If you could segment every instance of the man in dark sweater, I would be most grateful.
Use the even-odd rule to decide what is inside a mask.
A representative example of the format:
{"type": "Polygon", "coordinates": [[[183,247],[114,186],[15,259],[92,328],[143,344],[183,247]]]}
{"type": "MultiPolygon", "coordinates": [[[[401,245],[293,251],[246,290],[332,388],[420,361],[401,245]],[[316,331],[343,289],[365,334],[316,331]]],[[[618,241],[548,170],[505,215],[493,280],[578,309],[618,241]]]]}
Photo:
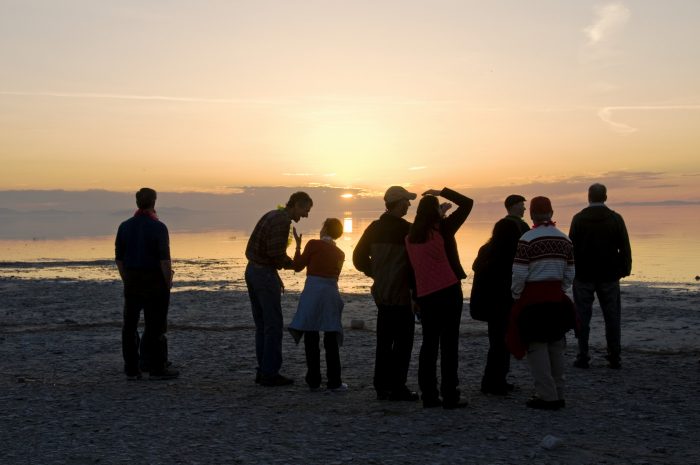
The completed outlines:
{"type": "Polygon", "coordinates": [[[384,197],[386,212],[369,225],[358,242],[353,253],[353,263],[355,268],[374,280],[371,291],[378,309],[376,334],[377,340],[375,366],[373,383],[379,400],[415,401],[419,398],[417,393],[408,389],[406,385],[414,338],[414,315],[412,309],[411,285],[413,280],[411,268],[406,251],[405,238],[409,231],[411,224],[403,218],[407,212],[411,201],[418,195],[409,192],[401,186],[392,186],[386,192],[384,197]]]}
{"type": "Polygon", "coordinates": [[[136,194],[137,210],[133,217],[120,224],[115,243],[115,257],[120,276],[124,285],[124,306],[122,336],[122,346],[125,373],[128,379],[138,379],[142,377],[141,372],[149,372],[150,379],[172,379],[178,376],[178,371],[168,368],[166,331],[170,292],[173,275],[171,264],[168,229],[156,216],[155,205],[157,195],[154,189],[142,188],[136,194]],[[142,308],[145,326],[142,339],[139,338],[138,325],[142,308]]]}
{"type": "Polygon", "coordinates": [[[569,235],[574,245],[574,253],[576,261],[576,272],[573,287],[574,298],[580,321],[580,328],[577,335],[579,350],[574,366],[581,368],[588,368],[590,358],[588,345],[593,302],[596,294],[604,317],[607,346],[607,357],[610,368],[619,369],[621,365],[620,355],[621,349],[621,309],[619,279],[630,275],[632,262],[631,251],[627,230],[623,218],[605,205],[607,194],[605,185],[596,183],[590,186],[588,193],[589,206],[574,216],[572,220],[569,235]]]}
{"type": "Polygon", "coordinates": [[[510,312],[513,302],[511,291],[512,266],[519,239],[530,228],[523,218],[525,210],[525,198],[514,193],[506,198],[504,204],[508,214],[494,225],[490,245],[489,264],[479,272],[475,268],[474,285],[478,293],[479,281],[482,281],[483,297],[489,301],[483,304],[489,306],[488,327],[489,347],[486,365],[481,384],[481,391],[486,394],[504,395],[513,390],[514,386],[505,380],[510,366],[510,354],[506,346],[505,339],[510,312]]]}

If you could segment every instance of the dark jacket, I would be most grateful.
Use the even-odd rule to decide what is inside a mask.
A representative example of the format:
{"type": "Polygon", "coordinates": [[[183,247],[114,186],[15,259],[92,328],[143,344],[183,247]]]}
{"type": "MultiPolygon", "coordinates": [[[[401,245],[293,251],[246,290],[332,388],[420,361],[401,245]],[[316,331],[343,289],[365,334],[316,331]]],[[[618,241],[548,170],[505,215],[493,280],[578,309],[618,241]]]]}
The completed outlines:
{"type": "Polygon", "coordinates": [[[615,281],[630,275],[632,262],[631,251],[628,234],[623,218],[618,214],[604,205],[596,205],[587,207],[573,217],[569,233],[574,246],[574,255],[576,262],[576,279],[586,282],[604,282],[615,281]]]}
{"type": "Polygon", "coordinates": [[[496,222],[492,235],[488,242],[481,247],[472,267],[474,272],[470,303],[472,316],[476,319],[487,320],[493,317],[504,318],[509,311],[512,304],[511,288],[512,268],[518,242],[521,236],[530,229],[529,225],[523,221],[520,217],[509,215],[496,222]]]}
{"type": "Polygon", "coordinates": [[[170,260],[169,235],[165,224],[146,215],[136,215],[120,224],[115,241],[115,257],[117,261],[122,261],[126,269],[155,270],[160,270],[162,260],[170,260]]]}
{"type": "Polygon", "coordinates": [[[373,278],[372,295],[376,303],[380,305],[409,305],[411,301],[411,291],[414,279],[406,251],[404,239],[408,233],[411,223],[402,218],[385,213],[379,219],[372,222],[367,228],[358,242],[353,253],[353,263],[356,269],[373,278]]]}

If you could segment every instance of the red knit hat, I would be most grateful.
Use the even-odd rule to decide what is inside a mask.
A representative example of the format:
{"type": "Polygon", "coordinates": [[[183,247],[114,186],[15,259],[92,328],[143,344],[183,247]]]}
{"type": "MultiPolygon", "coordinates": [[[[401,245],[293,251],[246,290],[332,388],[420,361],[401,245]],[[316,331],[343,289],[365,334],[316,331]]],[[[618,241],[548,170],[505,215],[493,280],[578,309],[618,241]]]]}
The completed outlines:
{"type": "Polygon", "coordinates": [[[531,198],[530,209],[531,214],[543,214],[552,213],[553,211],[550,199],[546,197],[542,196],[531,198]]]}

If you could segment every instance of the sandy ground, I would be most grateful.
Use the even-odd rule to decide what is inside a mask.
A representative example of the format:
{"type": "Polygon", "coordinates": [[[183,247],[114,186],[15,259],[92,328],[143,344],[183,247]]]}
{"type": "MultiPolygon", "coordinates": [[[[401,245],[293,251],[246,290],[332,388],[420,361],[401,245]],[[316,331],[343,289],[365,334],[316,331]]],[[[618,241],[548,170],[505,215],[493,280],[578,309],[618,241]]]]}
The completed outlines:
{"type": "MultiPolygon", "coordinates": [[[[487,347],[485,324],[472,321],[465,310],[461,328],[460,376],[469,407],[462,410],[423,409],[420,403],[377,401],[371,386],[374,352],[374,305],[367,295],[345,295],[345,345],[341,350],[344,380],[351,386],[347,393],[310,393],[304,384],[304,350],[285,335],[283,372],[297,380],[291,387],[267,388],[254,385],[253,325],[246,294],[233,291],[182,291],[173,293],[170,317],[170,356],[182,377],[172,381],[125,381],[120,351],[121,285],[117,282],[7,279],[0,279],[0,464],[188,463],[194,464],[253,463],[345,463],[634,464],[700,464],[699,340],[697,336],[700,313],[698,287],[651,287],[637,283],[623,287],[623,370],[609,370],[604,363],[603,323],[596,308],[592,325],[593,361],[589,371],[567,367],[567,408],[556,412],[534,411],[523,406],[533,389],[525,361],[513,362],[511,379],[519,388],[506,398],[483,396],[478,389],[487,347]],[[350,330],[350,319],[364,319],[366,330],[350,330]],[[548,449],[542,443],[546,436],[556,437],[554,448],[548,449]]],[[[417,389],[417,354],[422,339],[418,325],[409,385],[417,389]]],[[[285,321],[290,321],[299,295],[284,295],[285,321]]],[[[568,357],[574,361],[575,339],[569,334],[568,357]]]]}

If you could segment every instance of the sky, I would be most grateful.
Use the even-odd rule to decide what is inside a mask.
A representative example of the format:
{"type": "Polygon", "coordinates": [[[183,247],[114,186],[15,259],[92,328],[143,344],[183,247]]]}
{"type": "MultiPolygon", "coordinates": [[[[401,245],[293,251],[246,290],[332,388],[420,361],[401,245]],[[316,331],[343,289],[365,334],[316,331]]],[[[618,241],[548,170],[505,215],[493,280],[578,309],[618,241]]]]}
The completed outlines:
{"type": "Polygon", "coordinates": [[[603,179],[626,201],[700,200],[700,44],[697,33],[700,5],[696,0],[576,1],[361,0],[347,1],[186,1],[0,0],[0,190],[46,189],[134,191],[145,184],[160,191],[232,193],[251,186],[329,186],[372,195],[396,183],[416,190],[449,186],[463,191],[502,192],[523,186],[542,186],[543,194],[603,179]]]}

